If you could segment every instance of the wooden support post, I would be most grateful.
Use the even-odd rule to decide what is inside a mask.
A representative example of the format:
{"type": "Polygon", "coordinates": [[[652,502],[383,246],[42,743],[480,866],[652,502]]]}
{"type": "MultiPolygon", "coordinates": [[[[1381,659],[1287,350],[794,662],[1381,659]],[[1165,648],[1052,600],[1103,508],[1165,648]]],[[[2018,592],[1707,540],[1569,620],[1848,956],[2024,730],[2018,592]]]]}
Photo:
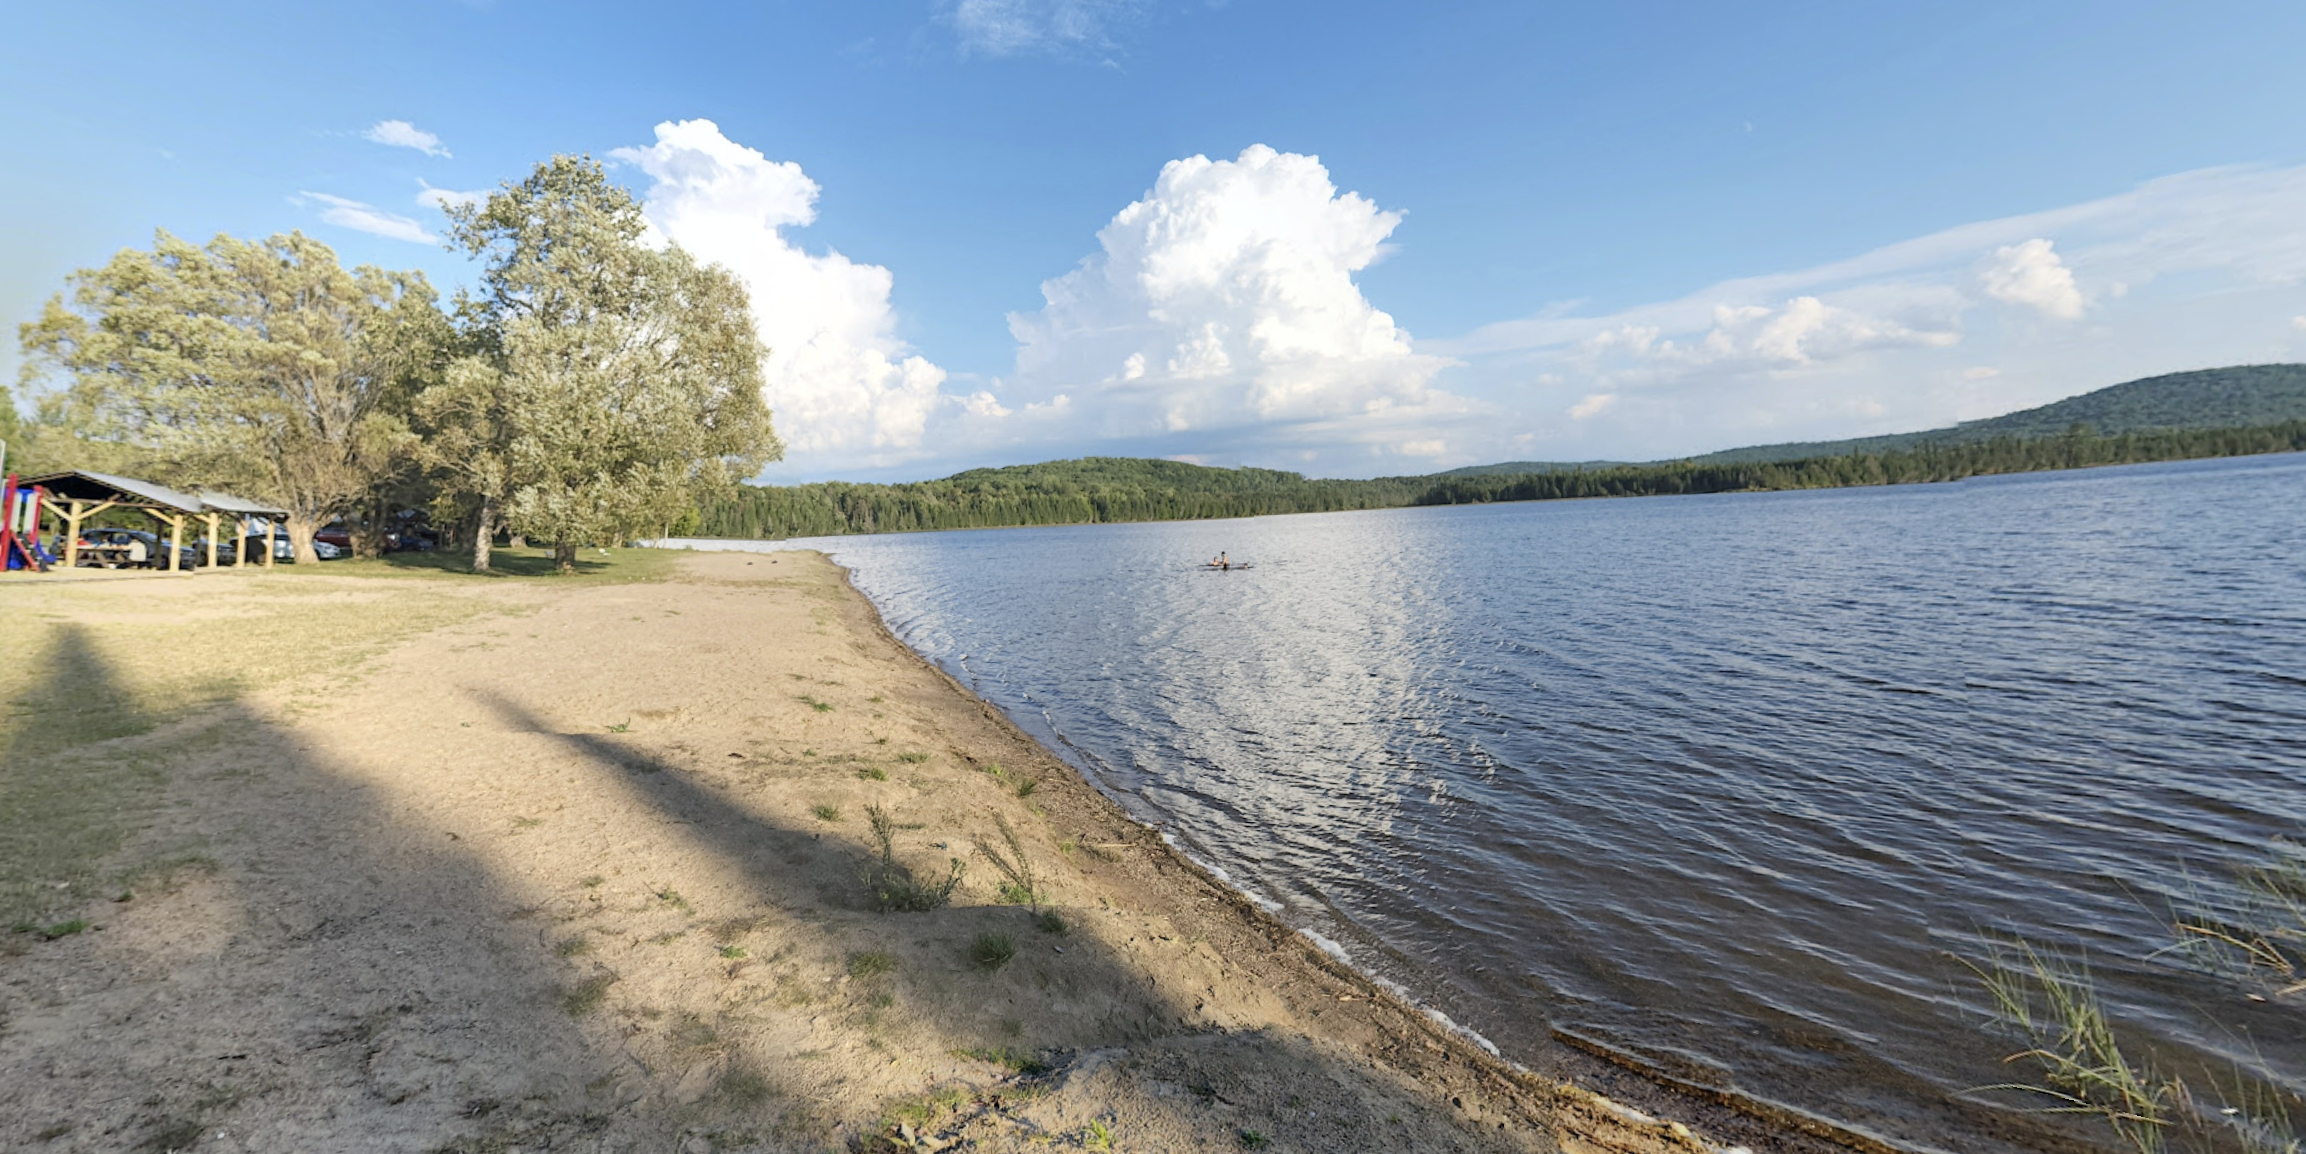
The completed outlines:
{"type": "Polygon", "coordinates": [[[269,570],[274,566],[277,549],[277,534],[279,529],[278,520],[268,517],[266,523],[264,566],[269,570]]]}
{"type": "Polygon", "coordinates": [[[206,567],[212,570],[217,566],[217,547],[216,538],[220,531],[220,515],[212,511],[204,515],[208,528],[205,561],[206,567]]]}
{"type": "Polygon", "coordinates": [[[171,531],[169,537],[169,572],[181,572],[181,536],[184,519],[182,514],[166,517],[171,531]]]}
{"type": "Polygon", "coordinates": [[[70,512],[63,514],[66,522],[65,566],[68,572],[77,567],[81,519],[84,515],[84,502],[78,499],[70,501],[70,512]]]}
{"type": "Polygon", "coordinates": [[[242,515],[236,515],[235,520],[236,530],[235,553],[235,565],[236,569],[244,567],[246,563],[246,546],[247,532],[246,517],[242,515]]]}

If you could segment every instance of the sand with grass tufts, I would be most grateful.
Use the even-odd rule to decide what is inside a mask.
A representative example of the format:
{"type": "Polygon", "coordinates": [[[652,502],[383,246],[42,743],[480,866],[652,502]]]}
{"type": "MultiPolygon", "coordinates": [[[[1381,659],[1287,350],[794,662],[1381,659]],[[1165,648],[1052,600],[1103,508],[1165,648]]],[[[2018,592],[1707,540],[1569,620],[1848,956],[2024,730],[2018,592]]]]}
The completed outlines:
{"type": "MultiPolygon", "coordinates": [[[[939,1149],[1645,1151],[1706,1149],[1687,1129],[1500,1064],[1347,971],[1162,846],[1057,760],[889,637],[837,568],[815,553],[640,560],[637,581],[470,580],[289,572],[30,588],[17,599],[0,753],[0,912],[21,926],[0,942],[0,1148],[50,1150],[638,1151],[939,1149]]],[[[1760,1149],[1824,1149],[1567,1056],[1562,1068],[1760,1149]]]]}

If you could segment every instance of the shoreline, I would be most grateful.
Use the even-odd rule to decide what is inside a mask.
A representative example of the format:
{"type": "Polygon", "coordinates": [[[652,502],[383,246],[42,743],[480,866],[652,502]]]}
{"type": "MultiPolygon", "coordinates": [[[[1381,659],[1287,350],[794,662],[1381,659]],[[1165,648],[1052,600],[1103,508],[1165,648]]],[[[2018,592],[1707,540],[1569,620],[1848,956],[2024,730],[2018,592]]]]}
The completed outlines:
{"type": "Polygon", "coordinates": [[[73,713],[20,712],[0,734],[0,776],[38,773],[86,811],[62,814],[111,838],[101,858],[25,865],[28,830],[0,826],[0,860],[23,926],[0,936],[0,1145],[63,1151],[176,1146],[212,1150],[1019,1150],[1045,1148],[1621,1152],[1847,1149],[1690,1098],[1591,1059],[1591,1078],[1515,1069],[1340,963],[1133,821],[1080,774],[898,639],[824,554],[774,554],[688,554],[628,584],[283,573],[233,581],[43,585],[38,680],[10,689],[27,701],[94,700],[127,720],[92,742],[73,713]],[[877,913],[864,878],[881,852],[920,878],[966,863],[946,907],[877,913]],[[257,627],[304,663],[232,650],[209,697],[173,686],[185,653],[211,654],[257,627]],[[341,655],[294,644],[316,623],[390,625],[341,655]],[[1002,858],[1027,870],[1029,904],[997,868],[1002,858]],[[874,808],[890,815],[884,852],[862,820],[874,808]]]}
{"type": "MultiPolygon", "coordinates": [[[[850,571],[819,549],[787,548],[778,552],[814,554],[841,572],[845,589],[862,603],[881,639],[945,682],[953,693],[976,704],[985,714],[1064,769],[1111,808],[1115,818],[1149,832],[1180,868],[1198,874],[1202,882],[1234,897],[1236,916],[1269,925],[1268,931],[1295,937],[1311,948],[1305,958],[1322,969],[1340,972],[1365,988],[1364,998],[1392,1001],[1395,1011],[1419,1019],[1461,1051],[1458,1061],[1494,1063],[1499,1077],[1530,1082],[1540,1092],[1599,1102],[1605,1111],[1628,1110],[1636,1124],[1663,1125],[1668,1135],[1691,1134],[1699,1149],[1718,1148],[1714,1134],[1735,1130],[1754,1149],[1795,1149],[1769,1140],[1799,1135],[1813,1142],[1809,1149],[1858,1151],[1862,1154],[1947,1154],[1938,1147],[1899,1144],[1799,1108],[1679,1078],[1636,1055],[1569,1031],[1548,1027],[1548,1036],[1567,1052],[1552,1059],[1592,1080],[1610,1073],[1629,1075],[1641,1081],[1630,1086],[1620,1078],[1608,1078],[1619,1095],[1642,1102],[1649,1112],[1585,1088],[1574,1077],[1550,1078],[1508,1057],[1478,1031],[1459,1024],[1438,1009],[1420,1004],[1400,987],[1355,965],[1341,945],[1290,925],[1214,867],[1183,849],[1165,829],[1139,821],[1098,785],[1087,772],[1048,747],[934,661],[912,649],[886,623],[877,606],[854,583],[850,571]],[[1702,1137],[1682,1120],[1704,1114],[1702,1137]],[[1720,1115],[1726,1109],[1744,1124],[1720,1115]]],[[[694,541],[661,544],[657,547],[694,550],[694,541]]],[[[750,552],[707,547],[697,552],[750,552]]]]}

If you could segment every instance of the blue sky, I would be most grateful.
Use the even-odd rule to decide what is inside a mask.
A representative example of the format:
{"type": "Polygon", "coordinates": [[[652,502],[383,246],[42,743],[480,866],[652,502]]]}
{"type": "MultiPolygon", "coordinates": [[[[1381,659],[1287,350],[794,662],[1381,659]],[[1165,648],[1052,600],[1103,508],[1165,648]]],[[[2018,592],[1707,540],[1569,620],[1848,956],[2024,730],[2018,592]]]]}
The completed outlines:
{"type": "Polygon", "coordinates": [[[192,237],[305,229],[351,260],[422,269],[449,288],[471,270],[431,242],[440,218],[421,193],[481,191],[557,151],[612,157],[665,235],[748,277],[772,348],[770,396],[794,451],[771,479],[924,477],[974,465],[1112,452],[1370,476],[1505,459],[1651,458],[1755,442],[1903,430],[1994,414],[2158,371],[2306,355],[2306,69],[2295,66],[2306,10],[2283,4],[1561,5],[990,0],[650,6],[411,0],[374,6],[54,4],[14,14],[0,53],[0,131],[11,171],[0,187],[0,314],[26,320],[70,272],[165,228],[192,237]]]}

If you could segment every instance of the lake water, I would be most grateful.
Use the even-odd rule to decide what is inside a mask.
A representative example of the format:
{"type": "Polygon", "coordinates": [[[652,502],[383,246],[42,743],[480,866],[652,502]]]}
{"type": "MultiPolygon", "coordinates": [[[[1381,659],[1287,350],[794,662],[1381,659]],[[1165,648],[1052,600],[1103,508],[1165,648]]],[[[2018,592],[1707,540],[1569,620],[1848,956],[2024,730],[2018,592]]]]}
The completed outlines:
{"type": "Polygon", "coordinates": [[[1960,962],[2003,933],[2085,955],[2111,1010],[2169,1060],[2252,1065],[2306,1090],[2306,1012],[2244,1001],[2234,983],[2175,980],[2144,956],[2169,942],[2168,901],[2306,830],[2306,456],[2286,455],[1851,490],[1610,500],[793,541],[833,552],[898,633],[1082,768],[1128,808],[1301,927],[1518,1058],[1539,1060],[1556,1028],[1593,1038],[1690,1077],[1939,1149],[1979,1151],[2040,1142],[1963,1090],[2008,1079],[2011,1043],[1982,1032],[1978,984],[1960,962]],[[1230,573],[1195,568],[1222,549],[1255,567],[1230,573]]]}

